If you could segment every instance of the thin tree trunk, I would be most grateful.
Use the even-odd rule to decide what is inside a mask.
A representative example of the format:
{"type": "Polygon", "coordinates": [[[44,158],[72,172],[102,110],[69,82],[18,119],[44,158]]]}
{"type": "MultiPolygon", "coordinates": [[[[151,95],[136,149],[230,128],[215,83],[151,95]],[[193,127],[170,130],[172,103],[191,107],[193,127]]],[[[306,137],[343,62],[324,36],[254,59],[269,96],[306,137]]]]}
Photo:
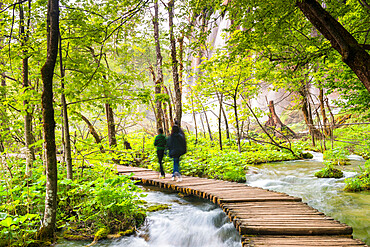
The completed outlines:
{"type": "Polygon", "coordinates": [[[194,122],[195,132],[196,136],[195,143],[197,143],[198,137],[198,131],[196,117],[194,108],[193,95],[191,95],[191,101],[192,111],[194,122]]]}
{"type": "Polygon", "coordinates": [[[76,112],[74,112],[78,115],[82,118],[82,119],[88,126],[90,134],[94,137],[95,141],[97,144],[101,143],[102,138],[101,138],[97,132],[94,127],[88,119],[80,113],[76,112]]]}
{"type": "Polygon", "coordinates": [[[220,107],[220,112],[221,110],[223,117],[224,115],[224,119],[226,128],[226,138],[229,139],[230,139],[229,129],[227,117],[225,111],[223,107],[223,94],[218,92],[216,92],[216,95],[218,99],[220,107]]]}
{"type": "MultiPolygon", "coordinates": [[[[222,121],[221,122],[222,114],[222,110],[221,103],[219,109],[218,124],[219,136],[219,140],[220,150],[222,150],[223,149],[222,144],[222,129],[221,125],[222,121]]],[[[219,97],[218,93],[216,91],[217,97],[219,97]]]]}
{"type": "Polygon", "coordinates": [[[42,103],[43,117],[43,124],[44,140],[46,151],[46,186],[45,209],[43,222],[38,234],[38,238],[42,240],[47,240],[53,242],[55,241],[56,213],[57,207],[57,164],[55,138],[55,125],[53,103],[53,75],[58,53],[59,25],[59,0],[48,0],[47,25],[47,58],[45,63],[41,69],[41,75],[43,83],[42,103]]]}
{"type": "Polygon", "coordinates": [[[241,153],[241,142],[239,126],[239,122],[237,108],[237,99],[235,94],[233,97],[233,107],[235,116],[236,128],[237,138],[238,152],[241,153]]]}
{"type": "Polygon", "coordinates": [[[213,141],[212,133],[211,130],[208,118],[204,107],[203,106],[202,104],[203,113],[205,117],[208,131],[209,135],[211,141],[213,141]]]}
{"type": "Polygon", "coordinates": [[[183,47],[184,43],[184,32],[182,32],[182,34],[180,38],[178,39],[179,47],[179,82],[180,92],[182,96],[182,92],[183,74],[183,67],[184,69],[183,62],[183,55],[184,51],[183,47]]]}
{"type": "MultiPolygon", "coordinates": [[[[6,122],[7,118],[6,113],[2,114],[1,112],[0,117],[3,122],[5,126],[0,126],[0,151],[1,153],[5,151],[4,140],[4,135],[3,130],[7,128],[2,128],[9,125],[6,122]]],[[[2,72],[0,76],[1,86],[2,87],[6,87],[5,74],[5,72],[2,72]]],[[[5,101],[6,95],[5,90],[0,90],[1,94],[1,99],[4,99],[5,101]]],[[[3,37],[0,37],[0,49],[4,48],[3,47],[3,37]]],[[[3,2],[0,2],[0,11],[4,10],[3,9],[3,2]]],[[[0,62],[2,66],[4,63],[2,60],[0,62]]],[[[1,22],[3,20],[1,19],[0,19],[1,22]]]]}
{"type": "MultiPolygon", "coordinates": [[[[170,125],[173,126],[174,124],[173,119],[174,121],[173,114],[171,101],[170,99],[168,102],[169,115],[170,121],[170,125]]],[[[164,92],[168,95],[169,99],[173,98],[172,97],[172,96],[169,91],[167,87],[164,85],[163,84],[164,92]]]]}
{"type": "Polygon", "coordinates": [[[59,43],[60,41],[59,54],[60,66],[61,82],[61,86],[62,90],[61,97],[62,110],[63,120],[63,134],[62,139],[63,137],[64,150],[64,154],[67,172],[67,179],[73,179],[73,170],[72,159],[71,144],[70,140],[69,123],[68,112],[66,100],[64,92],[65,87],[64,83],[65,75],[65,70],[63,66],[62,47],[62,41],[60,36],[59,43]]]}
{"type": "MultiPolygon", "coordinates": [[[[29,100],[25,99],[23,102],[25,109],[24,123],[26,156],[26,173],[25,171],[26,176],[31,176],[32,172],[32,168],[34,159],[34,149],[31,145],[33,144],[32,129],[32,115],[30,111],[29,100]]],[[[27,34],[24,27],[26,27],[23,7],[21,3],[19,6],[20,24],[21,44],[23,56],[22,61],[22,70],[23,88],[25,93],[28,89],[29,85],[29,80],[28,76],[29,72],[28,55],[27,56],[28,51],[26,47],[28,39],[29,27],[29,21],[27,27],[27,34]]],[[[29,4],[30,6],[30,1],[29,4]]]]}
{"type": "Polygon", "coordinates": [[[320,106],[322,118],[324,129],[324,133],[326,136],[330,136],[330,128],[328,119],[326,115],[325,106],[324,97],[324,93],[322,88],[320,88],[319,95],[320,106]]]}
{"type": "Polygon", "coordinates": [[[165,135],[169,135],[170,126],[169,125],[170,121],[169,120],[167,109],[168,104],[164,103],[163,106],[163,119],[164,131],[165,135]]]}
{"type": "Polygon", "coordinates": [[[200,118],[202,126],[203,131],[203,135],[205,139],[206,137],[205,131],[206,132],[205,130],[203,118],[202,119],[202,114],[200,114],[200,118]]]}
{"type": "Polygon", "coordinates": [[[325,38],[330,41],[332,47],[339,52],[342,57],[342,59],[352,70],[362,82],[366,89],[370,92],[370,56],[368,53],[346,29],[334,18],[315,0],[297,0],[296,4],[298,7],[312,24],[316,27],[325,38]]]}
{"type": "MultiPolygon", "coordinates": [[[[154,3],[155,14],[153,20],[152,20],[154,28],[154,36],[156,48],[156,59],[157,77],[158,77],[156,81],[155,77],[154,69],[153,71],[153,78],[155,85],[155,93],[157,96],[161,94],[161,90],[163,82],[162,60],[163,60],[161,53],[161,50],[159,38],[159,25],[158,21],[159,19],[158,0],[155,0],[154,3]]],[[[162,104],[159,98],[157,99],[156,100],[156,117],[157,129],[162,128],[163,128],[163,115],[162,104]]]]}
{"type": "Polygon", "coordinates": [[[154,112],[156,120],[156,127],[157,129],[165,127],[164,126],[164,122],[163,117],[164,119],[164,113],[162,109],[162,103],[160,99],[161,90],[162,86],[160,81],[159,78],[157,80],[153,67],[151,66],[150,65],[149,69],[152,75],[152,78],[155,85],[155,103],[154,112]]]}
{"type": "Polygon", "coordinates": [[[114,117],[113,110],[108,102],[107,104],[106,102],[105,106],[107,122],[108,127],[108,131],[109,145],[111,148],[116,146],[117,145],[116,136],[115,126],[114,121],[114,117]]]}
{"type": "MultiPolygon", "coordinates": [[[[219,106],[221,106],[224,119],[226,131],[226,137],[229,141],[230,137],[230,133],[229,126],[228,122],[227,115],[223,106],[223,100],[221,100],[221,105],[219,106]]],[[[223,98],[223,94],[221,94],[221,99],[223,98]]]]}
{"type": "Polygon", "coordinates": [[[175,107],[176,119],[181,128],[182,108],[182,99],[181,90],[178,71],[178,64],[176,52],[176,41],[174,35],[174,30],[173,32],[174,26],[173,22],[174,14],[174,0],[170,0],[168,3],[169,23],[170,42],[171,44],[171,57],[172,65],[173,79],[175,95],[175,107]]]}

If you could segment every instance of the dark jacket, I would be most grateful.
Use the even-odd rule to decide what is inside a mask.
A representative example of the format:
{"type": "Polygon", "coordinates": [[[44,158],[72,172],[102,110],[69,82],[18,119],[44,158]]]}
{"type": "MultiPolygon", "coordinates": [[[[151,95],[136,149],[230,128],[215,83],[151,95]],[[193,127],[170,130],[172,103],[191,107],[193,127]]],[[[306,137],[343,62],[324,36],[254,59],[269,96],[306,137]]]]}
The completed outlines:
{"type": "Polygon", "coordinates": [[[169,151],[169,156],[172,158],[176,157],[176,158],[181,156],[181,155],[185,154],[187,150],[186,143],[184,136],[178,133],[175,133],[170,135],[167,141],[167,148],[169,151]]]}
{"type": "Polygon", "coordinates": [[[166,146],[166,137],[162,134],[160,134],[155,137],[154,146],[158,147],[157,148],[157,150],[165,150],[166,146]]]}

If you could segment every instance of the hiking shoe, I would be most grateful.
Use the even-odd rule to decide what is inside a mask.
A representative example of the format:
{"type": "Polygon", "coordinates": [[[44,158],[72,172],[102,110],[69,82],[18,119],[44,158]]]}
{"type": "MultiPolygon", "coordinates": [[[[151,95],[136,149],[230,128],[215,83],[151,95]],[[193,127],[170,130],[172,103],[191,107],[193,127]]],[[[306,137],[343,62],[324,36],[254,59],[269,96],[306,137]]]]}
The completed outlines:
{"type": "Polygon", "coordinates": [[[177,181],[177,182],[181,182],[182,180],[182,176],[180,174],[177,181]]]}
{"type": "Polygon", "coordinates": [[[175,181],[175,177],[174,176],[170,179],[173,181],[175,181]]]}

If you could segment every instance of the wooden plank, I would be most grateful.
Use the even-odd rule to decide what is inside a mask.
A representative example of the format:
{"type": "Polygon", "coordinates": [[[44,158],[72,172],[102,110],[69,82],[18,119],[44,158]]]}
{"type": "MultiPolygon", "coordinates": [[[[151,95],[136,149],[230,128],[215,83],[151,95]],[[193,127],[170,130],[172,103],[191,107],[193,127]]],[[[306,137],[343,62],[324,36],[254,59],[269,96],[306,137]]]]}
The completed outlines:
{"type": "Polygon", "coordinates": [[[289,226],[280,226],[276,225],[264,226],[255,226],[241,225],[237,225],[240,234],[244,235],[248,234],[257,235],[352,235],[352,228],[348,226],[289,226]]]}
{"type": "Polygon", "coordinates": [[[221,198],[213,200],[213,202],[217,202],[219,204],[223,203],[242,202],[256,202],[275,201],[301,201],[301,198],[287,197],[245,197],[243,198],[221,198]]]}
{"type": "Polygon", "coordinates": [[[260,246],[285,246],[289,247],[294,246],[331,246],[335,247],[344,246],[348,247],[351,246],[366,246],[362,241],[355,239],[348,238],[335,236],[322,236],[324,237],[316,236],[277,236],[279,237],[273,236],[258,236],[254,237],[248,236],[243,236],[242,243],[243,247],[260,246]]]}

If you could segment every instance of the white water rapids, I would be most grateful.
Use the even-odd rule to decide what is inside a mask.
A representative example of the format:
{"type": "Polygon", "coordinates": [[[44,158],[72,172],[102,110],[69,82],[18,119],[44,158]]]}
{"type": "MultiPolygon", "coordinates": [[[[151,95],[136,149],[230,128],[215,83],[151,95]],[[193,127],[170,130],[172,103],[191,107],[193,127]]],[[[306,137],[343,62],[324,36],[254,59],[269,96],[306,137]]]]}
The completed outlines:
{"type": "MultiPolygon", "coordinates": [[[[241,247],[241,240],[239,235],[235,228],[221,209],[215,205],[205,200],[193,197],[187,197],[183,198],[175,193],[159,191],[153,187],[146,187],[150,190],[147,191],[148,196],[143,199],[151,203],[170,204],[171,208],[166,210],[149,213],[144,226],[140,228],[137,234],[115,240],[106,240],[100,241],[94,246],[99,247],[103,246],[140,247],[241,247]]],[[[89,243],[78,241],[68,241],[62,240],[56,245],[60,247],[75,246],[85,246],[89,243]]]]}

